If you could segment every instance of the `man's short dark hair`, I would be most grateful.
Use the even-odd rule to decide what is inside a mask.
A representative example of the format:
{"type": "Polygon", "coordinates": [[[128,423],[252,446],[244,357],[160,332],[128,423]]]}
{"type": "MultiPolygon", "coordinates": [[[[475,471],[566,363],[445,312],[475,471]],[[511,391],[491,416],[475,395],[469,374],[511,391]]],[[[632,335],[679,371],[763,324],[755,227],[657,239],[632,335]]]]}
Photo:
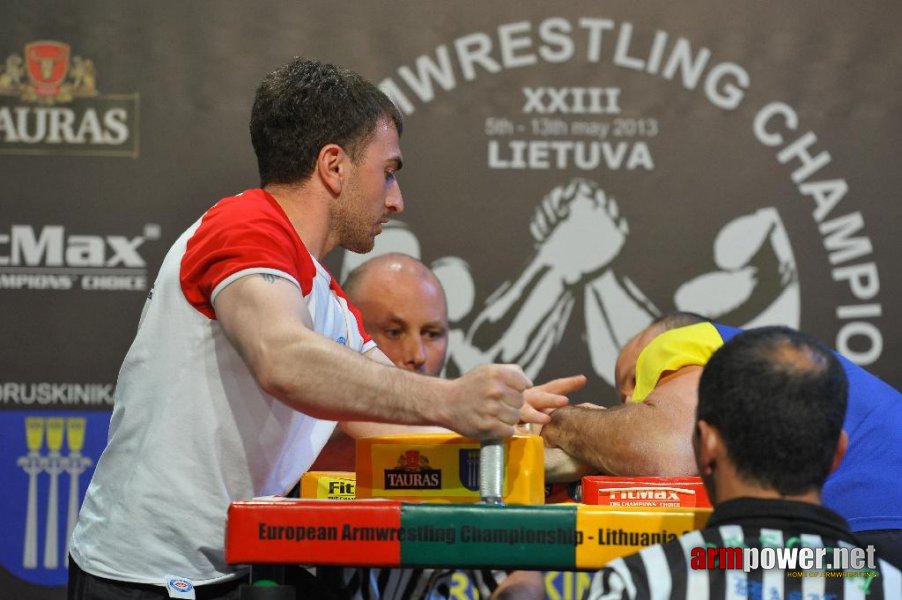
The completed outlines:
{"type": "Polygon", "coordinates": [[[383,92],[354,72],[333,65],[299,57],[265,76],[257,89],[250,122],[251,141],[257,157],[261,186],[274,183],[289,184],[300,182],[311,174],[320,151],[325,145],[333,143],[342,147],[356,164],[371,139],[379,122],[384,119],[394,124],[399,136],[402,132],[402,117],[397,108],[383,92]]]}
{"type": "Polygon", "coordinates": [[[699,387],[698,419],[707,422],[721,433],[729,456],[740,477],[755,484],[776,490],[783,495],[796,495],[821,488],[830,471],[846,411],[848,384],[841,364],[833,352],[812,336],[785,327],[769,327],[746,331],[736,336],[715,352],[704,369],[699,387]]]}

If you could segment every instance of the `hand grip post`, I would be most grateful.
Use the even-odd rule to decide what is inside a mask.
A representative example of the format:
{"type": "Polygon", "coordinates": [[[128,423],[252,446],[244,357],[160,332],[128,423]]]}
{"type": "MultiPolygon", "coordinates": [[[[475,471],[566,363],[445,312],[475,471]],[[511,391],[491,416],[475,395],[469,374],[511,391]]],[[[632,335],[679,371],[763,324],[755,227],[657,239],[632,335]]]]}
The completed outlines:
{"type": "Polygon", "coordinates": [[[481,441],[479,471],[479,485],[481,502],[485,504],[503,504],[503,493],[505,466],[505,444],[501,438],[481,441]]]}

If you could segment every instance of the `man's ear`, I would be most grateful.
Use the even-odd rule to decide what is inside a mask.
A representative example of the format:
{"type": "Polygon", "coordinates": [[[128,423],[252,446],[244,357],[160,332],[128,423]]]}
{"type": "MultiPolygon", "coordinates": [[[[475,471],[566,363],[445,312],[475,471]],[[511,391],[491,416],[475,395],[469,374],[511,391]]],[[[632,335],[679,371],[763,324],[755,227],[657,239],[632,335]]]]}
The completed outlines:
{"type": "Polygon", "coordinates": [[[327,144],[321,148],[317,158],[315,170],[317,175],[324,185],[333,195],[337,196],[341,194],[346,175],[347,163],[349,158],[342,148],[336,144],[327,144]]]}
{"type": "Polygon", "coordinates": [[[719,431],[704,420],[699,420],[696,425],[697,431],[697,443],[696,457],[698,465],[699,473],[703,475],[708,475],[712,474],[718,460],[722,458],[725,452],[722,439],[719,431]]]}
{"type": "Polygon", "coordinates": [[[848,436],[845,430],[841,430],[836,449],[831,466],[830,471],[832,473],[838,468],[848,448],[848,436]]]}

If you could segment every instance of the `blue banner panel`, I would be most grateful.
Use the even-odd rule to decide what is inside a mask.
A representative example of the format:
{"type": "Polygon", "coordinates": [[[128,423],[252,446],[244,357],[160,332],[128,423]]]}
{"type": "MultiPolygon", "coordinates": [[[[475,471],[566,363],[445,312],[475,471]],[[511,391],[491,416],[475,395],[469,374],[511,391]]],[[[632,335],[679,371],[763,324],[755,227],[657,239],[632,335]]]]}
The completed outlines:
{"type": "Polygon", "coordinates": [[[0,526],[5,533],[0,549],[0,564],[5,570],[30,583],[48,586],[65,585],[67,580],[67,557],[68,541],[95,465],[105,445],[110,416],[109,412],[41,411],[1,411],[0,416],[0,439],[5,440],[0,450],[0,478],[4,483],[4,492],[0,498],[0,526]]]}

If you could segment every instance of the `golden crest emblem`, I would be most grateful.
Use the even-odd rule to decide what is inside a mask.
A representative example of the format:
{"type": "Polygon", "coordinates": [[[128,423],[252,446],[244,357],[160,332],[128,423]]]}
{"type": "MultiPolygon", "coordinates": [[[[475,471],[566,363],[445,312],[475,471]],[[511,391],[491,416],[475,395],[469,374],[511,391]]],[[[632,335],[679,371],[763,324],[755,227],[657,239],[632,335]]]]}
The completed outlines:
{"type": "Polygon", "coordinates": [[[35,41],[25,44],[23,56],[16,53],[8,55],[0,69],[0,95],[17,95],[24,101],[45,105],[70,102],[77,97],[89,97],[97,95],[96,80],[97,76],[95,65],[91,59],[76,55],[72,57],[70,45],[56,41],[35,41]]]}

